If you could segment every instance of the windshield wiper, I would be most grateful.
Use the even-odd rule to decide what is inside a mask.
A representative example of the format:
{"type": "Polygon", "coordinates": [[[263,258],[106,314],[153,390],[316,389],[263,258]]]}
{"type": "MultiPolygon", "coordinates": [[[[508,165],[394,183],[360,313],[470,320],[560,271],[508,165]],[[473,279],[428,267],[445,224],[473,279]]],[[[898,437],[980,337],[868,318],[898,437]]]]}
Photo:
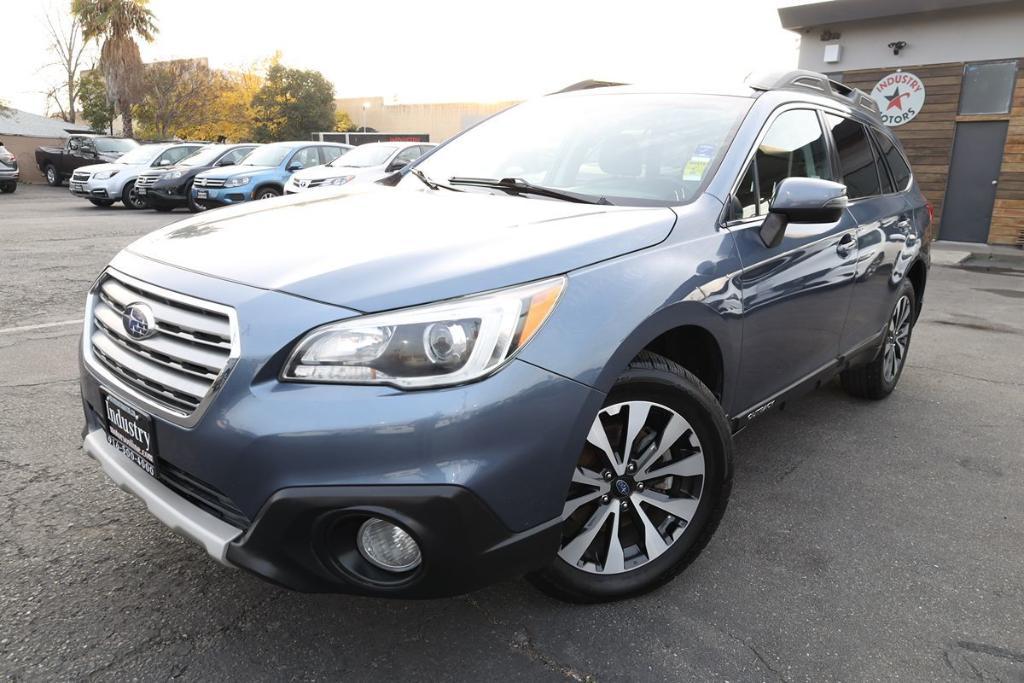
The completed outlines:
{"type": "Polygon", "coordinates": [[[456,176],[448,179],[452,185],[467,185],[499,189],[515,193],[526,194],[531,194],[578,203],[606,205],[613,204],[604,197],[595,197],[532,184],[521,178],[513,178],[509,177],[500,179],[471,177],[460,177],[456,176]]]}
{"type": "Polygon", "coordinates": [[[415,176],[429,188],[435,190],[442,188],[453,191],[460,192],[464,191],[450,185],[438,182],[430,178],[422,171],[417,168],[412,168],[409,172],[415,176]]]}

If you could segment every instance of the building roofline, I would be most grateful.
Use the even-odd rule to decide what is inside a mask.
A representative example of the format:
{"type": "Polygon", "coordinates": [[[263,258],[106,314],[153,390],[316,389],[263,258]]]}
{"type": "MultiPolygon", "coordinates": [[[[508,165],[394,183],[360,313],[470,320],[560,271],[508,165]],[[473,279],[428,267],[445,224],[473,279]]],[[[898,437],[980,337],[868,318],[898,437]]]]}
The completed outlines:
{"type": "Polygon", "coordinates": [[[795,31],[806,28],[889,17],[994,4],[1005,4],[1014,0],[831,0],[822,2],[778,8],[779,17],[783,28],[795,31]]]}

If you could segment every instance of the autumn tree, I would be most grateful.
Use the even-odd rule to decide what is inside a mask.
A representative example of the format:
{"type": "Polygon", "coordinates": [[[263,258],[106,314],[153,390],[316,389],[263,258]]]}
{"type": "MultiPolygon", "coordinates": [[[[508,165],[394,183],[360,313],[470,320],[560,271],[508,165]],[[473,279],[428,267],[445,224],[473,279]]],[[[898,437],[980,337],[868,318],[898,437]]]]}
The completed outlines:
{"type": "Polygon", "coordinates": [[[76,16],[64,17],[47,12],[45,17],[49,38],[48,50],[53,60],[45,67],[58,69],[60,73],[60,82],[46,90],[47,103],[55,105],[59,115],[65,122],[76,123],[76,105],[79,99],[79,74],[87,54],[89,42],[84,38],[81,22],[76,16]]]}
{"type": "Polygon", "coordinates": [[[343,111],[336,111],[335,120],[335,126],[334,130],[337,132],[348,132],[354,130],[355,127],[348,113],[343,111]]]}
{"type": "Polygon", "coordinates": [[[149,138],[164,139],[172,137],[188,137],[194,130],[207,124],[213,116],[214,105],[221,80],[204,62],[197,60],[177,60],[152,64],[145,67],[142,95],[133,112],[140,126],[140,136],[149,138]]]}
{"type": "Polygon", "coordinates": [[[155,17],[148,7],[148,0],[72,0],[72,12],[80,21],[85,39],[100,42],[100,65],[108,91],[108,98],[115,104],[121,116],[125,136],[132,137],[134,133],[133,127],[132,108],[137,101],[143,69],[137,38],[151,43],[157,31],[155,17]]]}
{"type": "Polygon", "coordinates": [[[215,140],[222,136],[230,141],[236,142],[252,140],[255,112],[252,104],[255,96],[263,84],[263,78],[257,66],[241,70],[222,72],[214,72],[214,85],[209,97],[209,105],[207,113],[202,121],[194,120],[182,126],[178,134],[182,137],[193,139],[215,140]]]}
{"type": "Polygon", "coordinates": [[[112,133],[112,126],[116,111],[107,96],[107,87],[97,69],[82,72],[79,81],[79,98],[81,105],[83,117],[88,121],[92,130],[97,133],[112,133]]]}
{"type": "Polygon", "coordinates": [[[333,130],[336,124],[333,86],[319,71],[292,69],[275,62],[268,69],[264,85],[257,92],[252,103],[255,115],[253,134],[254,140],[262,142],[309,139],[311,132],[333,130]]]}

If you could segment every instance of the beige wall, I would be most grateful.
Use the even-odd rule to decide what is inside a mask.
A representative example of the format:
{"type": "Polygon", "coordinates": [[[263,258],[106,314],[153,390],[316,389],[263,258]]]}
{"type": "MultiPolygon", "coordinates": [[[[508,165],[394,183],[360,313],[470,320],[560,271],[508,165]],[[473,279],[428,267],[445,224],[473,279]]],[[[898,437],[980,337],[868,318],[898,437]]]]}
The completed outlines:
{"type": "Polygon", "coordinates": [[[413,104],[385,104],[382,97],[335,99],[337,111],[347,113],[356,127],[364,126],[363,103],[369,103],[364,121],[367,126],[381,132],[396,133],[428,133],[432,142],[439,143],[469,127],[486,117],[503,110],[517,103],[513,101],[490,103],[435,103],[413,104]]]}
{"type": "Polygon", "coordinates": [[[20,174],[20,181],[30,183],[44,183],[45,179],[37,167],[35,161],[35,149],[39,146],[63,147],[65,138],[47,138],[11,135],[0,135],[5,147],[17,157],[20,174]]]}

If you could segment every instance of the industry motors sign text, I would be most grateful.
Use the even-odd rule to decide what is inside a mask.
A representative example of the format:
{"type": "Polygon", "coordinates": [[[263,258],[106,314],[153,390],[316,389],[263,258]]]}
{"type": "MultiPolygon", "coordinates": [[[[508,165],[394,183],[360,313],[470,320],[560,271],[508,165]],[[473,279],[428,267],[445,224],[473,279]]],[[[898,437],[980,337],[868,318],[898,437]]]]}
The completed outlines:
{"type": "Polygon", "coordinates": [[[883,122],[890,127],[900,126],[910,121],[920,113],[925,101],[925,87],[920,78],[910,72],[896,72],[883,77],[873,88],[871,94],[879,108],[883,122]]]}

